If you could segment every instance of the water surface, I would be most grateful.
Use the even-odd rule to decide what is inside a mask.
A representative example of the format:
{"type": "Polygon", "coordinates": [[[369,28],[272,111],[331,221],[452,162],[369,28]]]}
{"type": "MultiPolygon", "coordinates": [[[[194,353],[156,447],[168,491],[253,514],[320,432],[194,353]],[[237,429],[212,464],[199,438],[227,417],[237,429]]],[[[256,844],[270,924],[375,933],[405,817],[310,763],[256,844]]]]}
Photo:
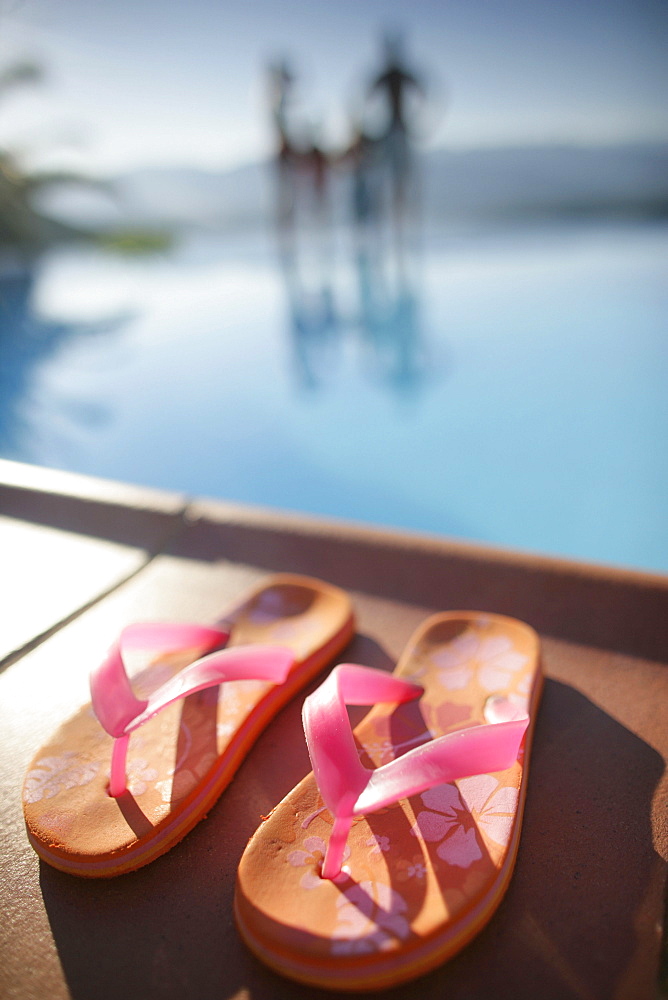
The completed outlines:
{"type": "Polygon", "coordinates": [[[366,247],[305,243],[296,258],[279,258],[270,237],[191,237],[173,254],[138,262],[70,250],[49,258],[16,297],[3,337],[3,397],[0,407],[0,453],[5,457],[168,489],[431,532],[588,560],[668,571],[668,293],[667,288],[668,228],[658,225],[572,225],[541,229],[431,234],[406,258],[401,275],[366,247]]]}

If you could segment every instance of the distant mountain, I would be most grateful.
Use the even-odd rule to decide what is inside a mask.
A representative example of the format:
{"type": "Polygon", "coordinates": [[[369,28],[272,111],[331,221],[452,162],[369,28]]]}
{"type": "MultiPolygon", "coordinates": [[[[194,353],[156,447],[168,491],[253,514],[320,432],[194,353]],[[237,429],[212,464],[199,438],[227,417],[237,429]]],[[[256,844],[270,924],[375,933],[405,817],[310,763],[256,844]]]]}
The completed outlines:
{"type": "Polygon", "coordinates": [[[454,216],[491,216],[539,214],[668,214],[668,143],[592,147],[568,146],[542,146],[526,148],[502,148],[462,152],[440,151],[431,153],[425,160],[424,171],[427,203],[439,214],[454,216]]]}
{"type": "MultiPolygon", "coordinates": [[[[668,142],[601,147],[555,146],[480,149],[468,151],[437,150],[419,155],[419,165],[424,191],[423,203],[430,219],[454,220],[577,214],[656,216],[668,214],[668,142]]],[[[114,179],[112,196],[93,191],[64,190],[45,204],[52,215],[69,222],[116,225],[197,226],[218,231],[254,227],[271,218],[273,193],[271,165],[258,163],[222,172],[170,167],[139,170],[114,179]]],[[[347,204],[346,178],[339,173],[333,182],[340,215],[347,204]]]]}

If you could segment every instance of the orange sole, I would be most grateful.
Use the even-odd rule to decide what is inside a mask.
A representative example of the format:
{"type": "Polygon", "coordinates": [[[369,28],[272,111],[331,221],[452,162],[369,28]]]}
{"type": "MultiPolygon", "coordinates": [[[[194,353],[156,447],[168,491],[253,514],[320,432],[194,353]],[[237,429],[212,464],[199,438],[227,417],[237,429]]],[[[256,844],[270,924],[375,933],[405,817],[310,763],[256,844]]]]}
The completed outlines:
{"type": "MultiPolygon", "coordinates": [[[[206,770],[186,793],[166,806],[163,797],[144,785],[164,786],[166,781],[176,782],[175,768],[169,766],[169,747],[172,746],[172,766],[179,742],[184,742],[184,715],[198,711],[215,734],[220,728],[221,708],[215,718],[209,691],[190,696],[187,701],[170,707],[135,733],[140,764],[134,766],[139,778],[120,799],[111,799],[106,793],[111,744],[87,706],[55,735],[54,740],[38,753],[27,775],[37,775],[47,791],[37,802],[24,802],[28,837],[37,854],[52,866],[70,874],[92,878],[107,878],[136,870],[170,850],[206,816],[234,776],[252,746],[274,716],[348,644],[356,627],[348,598],[336,588],[305,578],[283,574],[272,578],[267,586],[296,588],[306,586],[322,588],[336,606],[336,629],[330,628],[326,641],[314,643],[314,623],[309,624],[312,651],[297,664],[282,686],[253,681],[229,682],[232,698],[240,707],[241,718],[213,761],[209,743],[201,749],[191,744],[187,763],[192,772],[206,759],[206,770]],[[70,788],[64,786],[75,777],[95,765],[98,771],[90,782],[70,788]],[[117,844],[105,845],[105,831],[112,823],[117,844]],[[59,777],[58,767],[64,760],[70,771],[59,777]]],[[[259,626],[243,621],[232,633],[237,643],[252,641],[253,630],[271,633],[273,621],[261,620],[259,626]]],[[[291,641],[303,644],[304,638],[298,626],[291,641]]],[[[145,671],[146,676],[164,665],[158,660],[145,671]]],[[[130,750],[128,775],[132,778],[133,756],[130,750]]],[[[228,685],[224,685],[221,703],[224,708],[228,685]]],[[[277,618],[277,629],[281,630],[283,619],[277,618]]],[[[270,641],[263,634],[256,641],[270,641]]],[[[289,636],[279,642],[290,645],[289,636]]],[[[25,788],[34,787],[34,778],[25,788]]]]}
{"type": "MultiPolygon", "coordinates": [[[[350,838],[349,877],[339,879],[339,886],[318,885],[318,841],[325,841],[330,819],[319,798],[312,776],[308,775],[260,827],[241,861],[234,910],[240,934],[250,949],[272,970],[304,984],[343,991],[379,990],[409,981],[435,968],[462,949],[492,917],[510,883],[519,848],[522,816],[527,790],[528,762],[543,681],[539,663],[537,636],[526,626],[516,623],[528,636],[526,649],[535,648],[521,682],[532,680],[525,703],[532,719],[520,750],[521,766],[485,779],[518,791],[512,820],[486,812],[473,832],[472,817],[465,817],[469,826],[455,829],[459,811],[441,815],[423,809],[420,795],[404,801],[354,823],[350,838]],[[428,841],[415,834],[417,822],[426,812],[466,846],[470,855],[480,855],[468,870],[442,864],[428,841]],[[503,847],[483,836],[491,818],[510,830],[503,847]],[[319,927],[318,906],[332,911],[319,927]],[[391,830],[405,827],[395,849],[391,830]],[[439,909],[453,913],[439,923],[439,909]],[[365,928],[367,936],[355,937],[355,929],[365,928]],[[439,875],[443,884],[441,897],[435,881],[439,875]],[[411,868],[419,874],[409,886],[411,868]],[[430,883],[429,893],[421,887],[430,883]]],[[[407,735],[416,724],[409,707],[393,711],[385,706],[374,708],[355,731],[361,749],[378,742],[378,733],[407,735]]],[[[472,676],[467,687],[461,686],[469,668],[450,654],[454,665],[445,713],[451,713],[454,729],[462,726],[465,703],[482,699],[480,685],[472,676]]],[[[416,676],[410,648],[419,646],[414,637],[396,672],[416,676]]],[[[476,618],[496,623],[497,630],[513,620],[487,614],[476,618]]],[[[456,613],[428,620],[433,624],[438,619],[451,623],[456,613]]],[[[448,800],[462,804],[453,785],[448,800]]],[[[521,683],[507,672],[509,687],[521,683]]],[[[437,849],[449,850],[447,836],[437,849]]],[[[505,676],[502,666],[495,669],[499,679],[505,676]]],[[[437,712],[428,718],[432,732],[437,712]]],[[[454,638],[462,648],[468,640],[454,638]]]]}

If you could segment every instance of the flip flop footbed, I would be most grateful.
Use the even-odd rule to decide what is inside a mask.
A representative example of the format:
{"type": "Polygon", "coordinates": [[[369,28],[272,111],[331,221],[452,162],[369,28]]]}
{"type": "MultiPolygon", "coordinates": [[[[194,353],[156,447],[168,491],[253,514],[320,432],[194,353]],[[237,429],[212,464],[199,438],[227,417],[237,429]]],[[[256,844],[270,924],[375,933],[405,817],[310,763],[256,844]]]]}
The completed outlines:
{"type": "MultiPolygon", "coordinates": [[[[28,835],[38,854],[54,866],[76,874],[101,877],[137,868],[172,847],[206,814],[230,780],[255,739],[277,711],[346,644],[354,629],[350,604],[342,592],[306,578],[284,576],[272,578],[226,617],[231,631],[230,646],[258,643],[291,647],[296,656],[295,664],[282,686],[259,680],[235,680],[197,692],[165,708],[131,734],[127,762],[127,791],[116,799],[107,794],[113,740],[101,727],[89,704],[60,728],[34,758],[25,779],[23,795],[28,835]]],[[[191,649],[167,654],[139,667],[131,682],[138,698],[144,698],[200,655],[201,650],[191,649]]]]}
{"type": "Polygon", "coordinates": [[[320,797],[312,775],[307,776],[260,827],[240,863],[236,899],[237,920],[246,942],[263,960],[282,973],[311,984],[338,989],[382,988],[409,979],[435,966],[464,945],[489,918],[501,899],[511,873],[517,849],[525,790],[526,754],[541,684],[536,633],[524,624],[500,616],[454,613],[432,617],[414,637],[396,671],[398,675],[420,682],[426,690],[419,701],[373,708],[354,733],[364,766],[377,767],[438,735],[486,722],[485,707],[491,697],[503,695],[533,715],[516,763],[505,771],[473,776],[433,788],[354,821],[347,844],[343,870],[335,880],[323,880],[319,873],[333,821],[320,797]]]}

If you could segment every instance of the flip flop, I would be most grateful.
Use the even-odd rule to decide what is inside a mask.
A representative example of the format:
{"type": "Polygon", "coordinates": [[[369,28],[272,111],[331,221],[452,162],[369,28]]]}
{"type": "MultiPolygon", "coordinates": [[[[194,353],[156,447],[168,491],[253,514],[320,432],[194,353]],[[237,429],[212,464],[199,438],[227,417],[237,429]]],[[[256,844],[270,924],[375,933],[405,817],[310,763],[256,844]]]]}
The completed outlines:
{"type": "Polygon", "coordinates": [[[435,967],[464,946],[490,918],[508,885],[517,853],[526,787],[528,754],[542,682],[537,635],[529,626],[505,616],[454,611],[430,617],[411,639],[394,674],[348,664],[337,667],[304,704],[304,726],[314,770],[277,806],[252,837],[239,865],[234,909],[240,933],[251,950],[274,970],[303,983],[336,990],[382,989],[409,980],[435,967]],[[375,705],[352,734],[344,704],[375,705]]]}
{"type": "Polygon", "coordinates": [[[41,858],[58,869],[81,876],[110,877],[141,867],[167,851],[204,817],[227,785],[258,735],[286,702],[340,652],[355,631],[350,599],[340,589],[307,577],[278,574],[267,579],[226,615],[219,627],[162,624],[129,626],[91,677],[92,702],[62,726],[36,756],[28,769],[23,788],[24,813],[30,842],[41,858]],[[125,664],[132,658],[137,671],[130,686],[125,664]]]}

